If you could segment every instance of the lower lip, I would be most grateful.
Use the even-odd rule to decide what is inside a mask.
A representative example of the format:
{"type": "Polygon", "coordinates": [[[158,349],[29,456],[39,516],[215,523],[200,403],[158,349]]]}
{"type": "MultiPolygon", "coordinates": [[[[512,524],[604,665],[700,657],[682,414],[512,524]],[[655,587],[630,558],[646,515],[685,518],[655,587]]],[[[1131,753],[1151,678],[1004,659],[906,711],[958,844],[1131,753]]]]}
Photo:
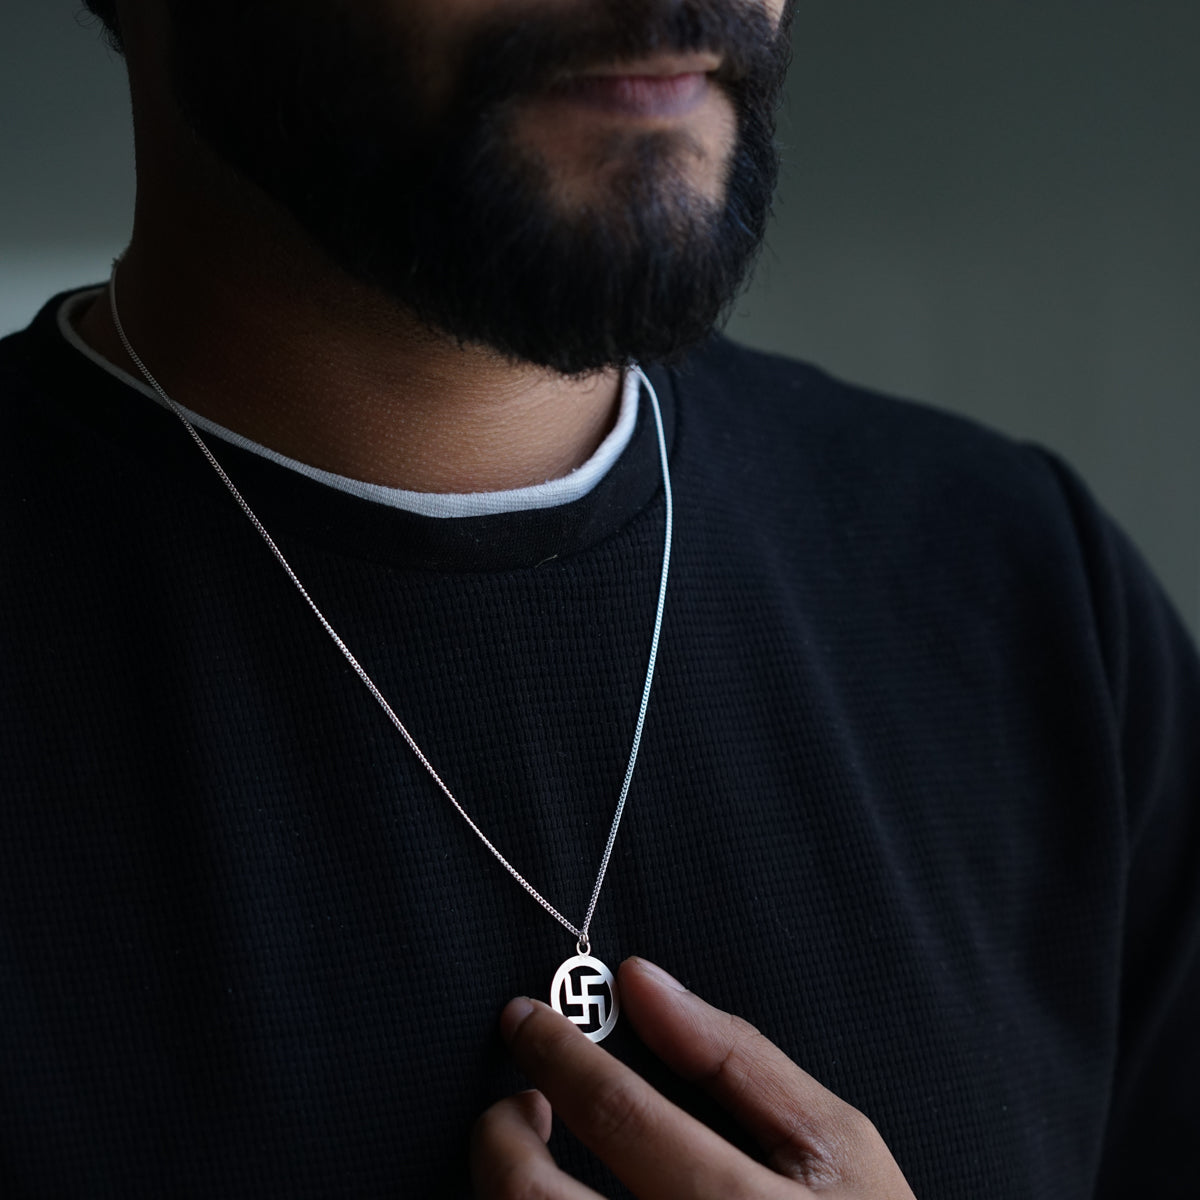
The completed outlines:
{"type": "Polygon", "coordinates": [[[583,107],[618,115],[653,118],[667,118],[685,115],[697,107],[706,95],[710,83],[705,73],[688,73],[674,76],[590,75],[575,78],[555,89],[555,94],[583,107]]]}

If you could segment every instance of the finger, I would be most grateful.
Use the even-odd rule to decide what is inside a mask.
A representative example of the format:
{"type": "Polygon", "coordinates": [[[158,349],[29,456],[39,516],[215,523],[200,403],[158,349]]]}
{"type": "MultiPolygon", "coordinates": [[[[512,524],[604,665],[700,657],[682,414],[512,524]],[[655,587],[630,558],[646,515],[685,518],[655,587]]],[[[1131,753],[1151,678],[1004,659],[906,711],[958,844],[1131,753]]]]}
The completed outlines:
{"type": "Polygon", "coordinates": [[[536,1196],[544,1200],[602,1200],[597,1194],[560,1170],[546,1146],[551,1127],[551,1109],[544,1096],[534,1090],[501,1100],[486,1111],[475,1124],[471,1141],[470,1164],[474,1194],[481,1200],[518,1200],[522,1197],[536,1196]]]}
{"type": "Polygon", "coordinates": [[[548,1098],[556,1114],[636,1195],[661,1200],[722,1200],[749,1195],[765,1199],[784,1196],[785,1182],[664,1098],[642,1078],[585,1037],[572,1023],[539,1002],[520,998],[505,1008],[500,1024],[518,1065],[548,1098]]]}
{"type": "Polygon", "coordinates": [[[703,1087],[734,1114],[766,1152],[772,1167],[791,1178],[809,1184],[862,1181],[864,1166],[877,1160],[882,1141],[867,1118],[827,1089],[788,1058],[786,1054],[745,1021],[708,1004],[661,969],[645,960],[633,958],[623,962],[618,976],[622,1007],[647,1046],[680,1076],[703,1087]]]}

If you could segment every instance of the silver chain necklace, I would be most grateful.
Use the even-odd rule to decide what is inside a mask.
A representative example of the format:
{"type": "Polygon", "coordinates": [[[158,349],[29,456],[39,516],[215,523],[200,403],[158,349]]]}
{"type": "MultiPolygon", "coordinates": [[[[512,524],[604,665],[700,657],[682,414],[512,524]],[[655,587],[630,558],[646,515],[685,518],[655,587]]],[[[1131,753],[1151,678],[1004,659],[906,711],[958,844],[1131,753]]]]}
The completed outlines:
{"type": "Polygon", "coordinates": [[[521,887],[551,916],[576,938],[576,954],[561,963],[550,986],[551,1005],[594,1041],[601,1041],[615,1026],[620,1008],[614,973],[591,953],[589,931],[623,814],[637,760],[654,674],[665,604],[673,531],[673,503],[663,422],[656,391],[639,365],[631,368],[650,398],[657,434],[665,499],[665,536],[660,582],[648,664],[628,763],[600,865],[582,926],[575,926],[522,875],[483,832],[448,787],[381,692],[310,595],[266,528],[238,490],[182,407],[169,396],[134,349],[121,323],[116,296],[116,263],[108,287],[111,317],[124,349],[152,389],[180,421],[343,656],[442,793],[482,843],[521,887]]]}

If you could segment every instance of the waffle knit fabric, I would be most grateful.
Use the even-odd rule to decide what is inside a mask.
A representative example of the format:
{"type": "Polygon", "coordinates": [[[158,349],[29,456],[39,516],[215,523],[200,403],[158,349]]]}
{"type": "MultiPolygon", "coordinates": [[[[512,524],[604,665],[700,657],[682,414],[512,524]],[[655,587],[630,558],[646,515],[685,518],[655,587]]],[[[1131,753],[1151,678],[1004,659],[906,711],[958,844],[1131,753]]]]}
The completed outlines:
{"type": "MultiPolygon", "coordinates": [[[[660,963],[709,1000],[749,1018],[817,1079],[873,1119],[920,1200],[1068,1200],[1200,1196],[1200,666],[1180,625],[1135,553],[1061,463],[956,419],[842,384],[813,369],[713,340],[680,369],[650,371],[664,405],[676,497],[677,535],[659,665],[637,776],[593,928],[594,951],[611,964],[634,952],[660,963]]],[[[65,345],[50,303],[27,331],[0,342],[0,1194],[10,1197],[440,1197],[466,1194],[464,1151],[473,1118],[520,1083],[501,1049],[495,1016],[513,994],[542,995],[573,940],[519,889],[455,815],[330,642],[175,419],[65,345]]],[[[560,508],[447,520],[413,515],[341,493],[240,449],[215,443],[218,454],[335,625],[485,831],[555,905],[581,920],[622,778],[648,651],[665,517],[653,427],[644,406],[632,442],[594,492],[560,508]]],[[[604,1044],[718,1125],[723,1119],[668,1079],[624,1025],[604,1044]]],[[[559,1161],[607,1195],[625,1194],[580,1145],[556,1131],[559,1161]]]]}

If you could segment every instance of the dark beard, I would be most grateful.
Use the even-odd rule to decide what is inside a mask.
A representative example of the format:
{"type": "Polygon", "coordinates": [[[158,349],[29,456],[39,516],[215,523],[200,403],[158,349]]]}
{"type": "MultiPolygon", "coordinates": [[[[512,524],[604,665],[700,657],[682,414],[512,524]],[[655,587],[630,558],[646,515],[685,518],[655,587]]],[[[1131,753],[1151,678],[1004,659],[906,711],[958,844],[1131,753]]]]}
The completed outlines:
{"type": "Polygon", "coordinates": [[[289,212],[341,270],[390,297],[435,330],[568,375],[631,362],[671,361],[712,331],[733,301],[762,242],[777,171],[773,118],[787,60],[787,29],[773,31],[762,9],[718,0],[598,0],[587,9],[511,10],[474,29],[464,46],[451,102],[431,114],[417,81],[419,40],[410,30],[367,28],[338,0],[283,4],[278,0],[173,0],[172,78],[183,115],[212,150],[289,212]],[[544,165],[517,149],[511,128],[519,100],[544,90],[558,71],[667,51],[714,51],[724,59],[717,81],[737,111],[737,139],[723,202],[712,204],[688,187],[683,170],[684,134],[657,132],[624,135],[608,152],[620,167],[592,206],[566,216],[556,208],[544,165]]]}

